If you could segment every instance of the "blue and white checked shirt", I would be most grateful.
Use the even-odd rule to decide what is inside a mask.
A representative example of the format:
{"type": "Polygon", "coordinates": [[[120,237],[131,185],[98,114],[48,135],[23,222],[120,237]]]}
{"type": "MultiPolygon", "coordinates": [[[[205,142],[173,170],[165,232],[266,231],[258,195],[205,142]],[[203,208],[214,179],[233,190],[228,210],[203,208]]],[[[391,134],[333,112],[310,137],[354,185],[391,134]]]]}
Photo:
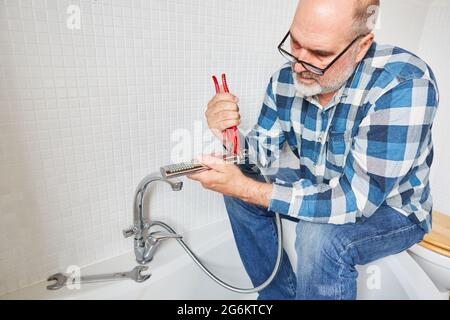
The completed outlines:
{"type": "Polygon", "coordinates": [[[245,149],[250,153],[250,162],[257,163],[260,168],[276,169],[282,147],[287,143],[298,159],[298,170],[293,169],[294,183],[277,179],[268,210],[312,222],[336,224],[355,223],[359,217],[369,217],[382,205],[390,206],[421,226],[427,233],[431,228],[432,199],[430,194],[429,175],[433,154],[431,128],[438,104],[438,89],[432,70],[416,56],[398,47],[378,45],[374,42],[367,54],[345,86],[341,88],[330,103],[322,109],[316,99],[302,97],[295,90],[291,65],[287,64],[274,74],[268,86],[258,123],[245,137],[245,149]]]}

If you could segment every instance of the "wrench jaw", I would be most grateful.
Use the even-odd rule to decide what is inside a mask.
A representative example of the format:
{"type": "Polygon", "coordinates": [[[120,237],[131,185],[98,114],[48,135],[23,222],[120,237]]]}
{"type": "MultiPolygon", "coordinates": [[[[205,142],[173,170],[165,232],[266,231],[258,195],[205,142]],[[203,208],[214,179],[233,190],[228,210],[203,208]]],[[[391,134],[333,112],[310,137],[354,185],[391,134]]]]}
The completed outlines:
{"type": "Polygon", "coordinates": [[[134,268],[132,272],[132,277],[137,283],[141,283],[146,281],[147,280],[151,277],[151,273],[147,274],[142,274],[142,272],[144,272],[148,270],[150,268],[147,266],[138,266],[134,268]]]}
{"type": "Polygon", "coordinates": [[[47,290],[57,290],[63,288],[66,284],[67,280],[67,276],[61,273],[58,273],[51,276],[47,279],[48,282],[55,281],[54,283],[47,286],[47,290]]]}

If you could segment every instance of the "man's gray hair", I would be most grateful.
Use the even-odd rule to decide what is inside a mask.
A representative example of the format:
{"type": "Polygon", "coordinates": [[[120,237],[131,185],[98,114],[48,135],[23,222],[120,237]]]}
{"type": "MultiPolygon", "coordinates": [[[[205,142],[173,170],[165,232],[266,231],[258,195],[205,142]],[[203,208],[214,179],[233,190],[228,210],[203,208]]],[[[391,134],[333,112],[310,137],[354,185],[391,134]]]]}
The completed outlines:
{"type": "Polygon", "coordinates": [[[355,9],[353,27],[353,36],[356,37],[360,35],[364,35],[369,33],[374,30],[377,20],[379,12],[380,4],[380,0],[353,0],[355,4],[355,9]]]}

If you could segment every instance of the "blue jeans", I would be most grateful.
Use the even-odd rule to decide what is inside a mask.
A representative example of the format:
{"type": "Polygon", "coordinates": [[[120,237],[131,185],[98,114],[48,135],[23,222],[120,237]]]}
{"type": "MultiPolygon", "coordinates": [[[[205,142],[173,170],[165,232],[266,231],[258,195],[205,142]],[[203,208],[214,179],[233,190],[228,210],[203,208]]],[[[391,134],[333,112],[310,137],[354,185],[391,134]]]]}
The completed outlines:
{"type": "MultiPolygon", "coordinates": [[[[363,218],[355,224],[337,225],[312,223],[297,220],[295,247],[298,259],[296,275],[285,251],[283,253],[281,268],[274,280],[270,285],[259,293],[259,300],[288,300],[292,299],[305,300],[309,299],[318,300],[326,299],[345,300],[352,300],[356,298],[356,282],[358,273],[354,265],[364,265],[386,256],[401,252],[423,239],[425,232],[416,224],[390,207],[381,207],[368,219],[363,218]]],[[[246,270],[254,286],[262,284],[272,273],[277,254],[277,236],[274,213],[262,207],[249,204],[239,199],[225,196],[225,203],[240,256],[246,270]]],[[[277,175],[287,182],[289,174],[292,179],[292,170],[286,171],[281,170],[277,175]]],[[[264,181],[262,176],[245,172],[243,173],[260,181],[264,181]]]]}

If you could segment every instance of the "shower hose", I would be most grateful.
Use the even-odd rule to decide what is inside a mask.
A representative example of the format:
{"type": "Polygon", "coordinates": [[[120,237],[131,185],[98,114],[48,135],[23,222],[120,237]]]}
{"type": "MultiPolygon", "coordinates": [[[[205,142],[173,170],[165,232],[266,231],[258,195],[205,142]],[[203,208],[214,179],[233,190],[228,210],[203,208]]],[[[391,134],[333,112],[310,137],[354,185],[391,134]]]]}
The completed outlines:
{"type": "MultiPolygon", "coordinates": [[[[256,293],[260,291],[269,286],[277,274],[280,268],[281,264],[283,248],[282,226],[281,219],[279,213],[275,213],[275,221],[277,230],[278,240],[277,253],[277,257],[274,268],[271,274],[268,279],[258,286],[253,288],[242,288],[236,287],[227,283],[219,278],[215,275],[206,267],[204,265],[189,247],[183,240],[183,238],[177,239],[178,242],[199,268],[208,276],[217,283],[227,289],[241,294],[249,294],[256,293]]],[[[175,230],[168,225],[162,222],[155,221],[151,225],[156,225],[161,227],[165,229],[171,233],[176,234],[175,230]]],[[[270,180],[267,176],[262,174],[266,182],[270,184],[270,180]]]]}

